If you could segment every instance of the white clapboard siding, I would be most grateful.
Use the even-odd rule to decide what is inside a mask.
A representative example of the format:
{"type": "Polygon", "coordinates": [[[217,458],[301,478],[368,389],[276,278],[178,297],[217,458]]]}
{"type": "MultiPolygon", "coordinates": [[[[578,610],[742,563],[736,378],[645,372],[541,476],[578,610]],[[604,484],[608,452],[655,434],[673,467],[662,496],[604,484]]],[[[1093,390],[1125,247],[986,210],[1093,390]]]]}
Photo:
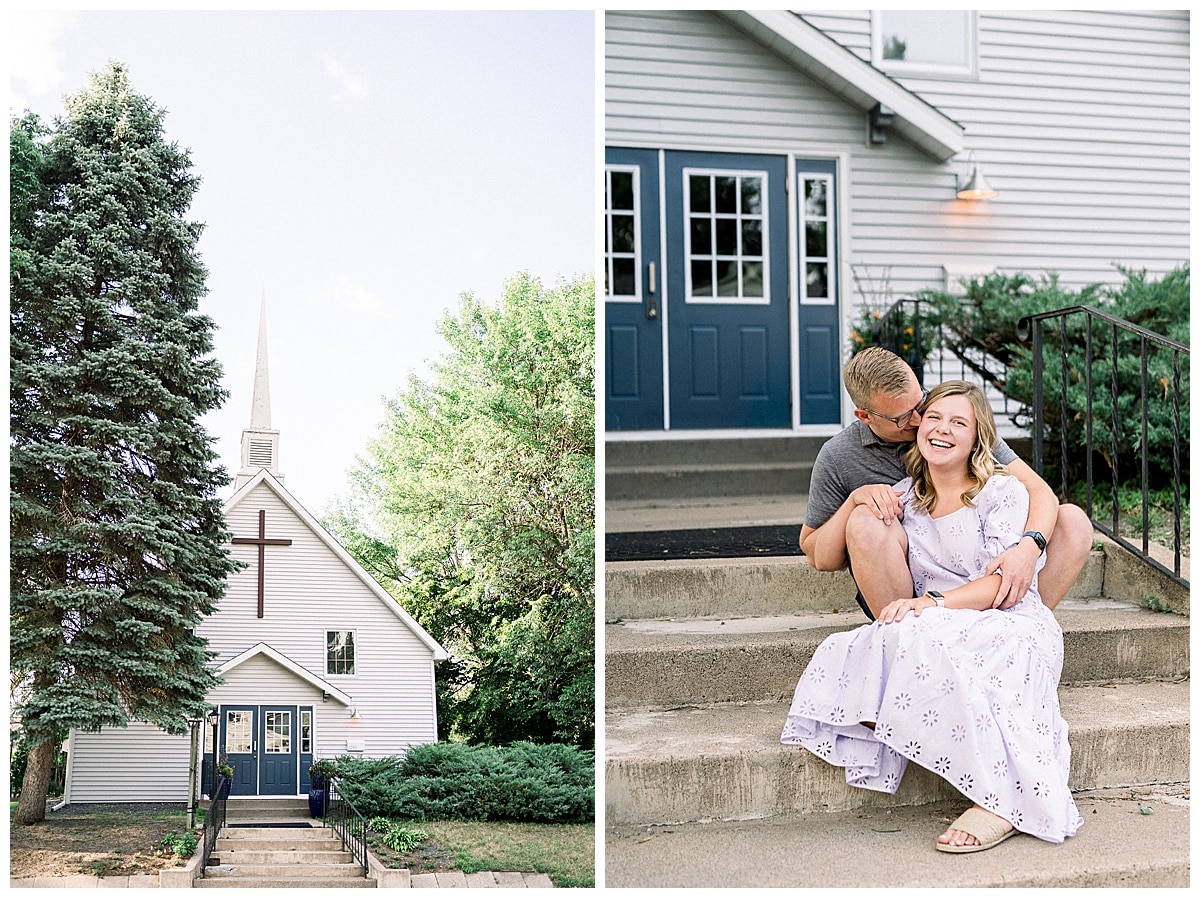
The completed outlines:
{"type": "MultiPolygon", "coordinates": [[[[710,11],[606,12],[605,123],[607,145],[726,150],[746,148],[844,159],[841,231],[847,320],[857,305],[879,299],[856,292],[852,270],[869,276],[893,298],[945,284],[946,270],[1024,272],[1036,278],[1055,272],[1065,288],[1122,281],[1117,264],[1161,275],[1189,259],[1189,14],[1185,11],[981,11],[978,16],[979,78],[893,78],[964,128],[965,151],[950,162],[938,163],[893,133],[883,145],[867,145],[864,114],[710,11]],[[1001,194],[991,202],[965,203],[954,200],[956,181],[968,175],[967,151],[974,151],[986,178],[1001,194]]],[[[800,12],[801,17],[865,62],[870,60],[870,12],[800,12]]]]}
{"type": "MultiPolygon", "coordinates": [[[[246,566],[229,577],[226,593],[215,610],[196,629],[208,641],[215,669],[225,668],[222,684],[204,698],[211,705],[312,705],[315,756],[334,757],[352,751],[368,758],[402,754],[411,745],[437,741],[434,663],[446,654],[338,545],[265,470],[238,491],[226,505],[227,523],[234,536],[257,537],[259,509],[266,510],[265,536],[292,540],[289,546],[265,546],[263,619],[258,618],[258,546],[233,544],[230,552],[246,566]],[[326,631],[345,628],[355,632],[355,675],[327,674],[325,658],[326,631]]],[[[95,734],[71,733],[67,801],[186,801],[190,743],[186,737],[171,737],[156,728],[139,724],[95,734]]],[[[211,733],[204,727],[204,745],[211,745],[211,733]]]]}
{"type": "MultiPolygon", "coordinates": [[[[218,666],[261,642],[353,698],[360,719],[350,721],[350,708],[339,707],[335,718],[332,698],[322,710],[320,739],[344,744],[347,738],[366,741],[368,755],[394,755],[415,742],[436,741],[436,718],[433,682],[433,651],[392,611],[393,598],[381,598],[359,578],[315,531],[296,515],[264,479],[227,510],[227,524],[235,536],[257,536],[259,509],[266,509],[266,537],[292,539],[292,545],[265,547],[264,618],[257,618],[258,547],[251,545],[232,545],[232,554],[248,566],[232,576],[215,613],[197,628],[208,641],[218,666]],[[355,632],[355,675],[339,675],[326,673],[326,630],[347,628],[355,632]]],[[[228,682],[248,687],[231,690],[228,684],[220,689],[221,700],[260,704],[273,703],[270,690],[275,681],[255,683],[253,672],[284,671],[262,657],[244,664],[251,669],[230,678],[228,682]]]]}
{"type": "Polygon", "coordinates": [[[150,724],[133,722],[123,728],[105,728],[95,733],[73,732],[68,743],[69,771],[64,797],[69,803],[167,801],[186,802],[188,797],[188,779],[190,755],[190,736],[173,736],[150,724]]]}

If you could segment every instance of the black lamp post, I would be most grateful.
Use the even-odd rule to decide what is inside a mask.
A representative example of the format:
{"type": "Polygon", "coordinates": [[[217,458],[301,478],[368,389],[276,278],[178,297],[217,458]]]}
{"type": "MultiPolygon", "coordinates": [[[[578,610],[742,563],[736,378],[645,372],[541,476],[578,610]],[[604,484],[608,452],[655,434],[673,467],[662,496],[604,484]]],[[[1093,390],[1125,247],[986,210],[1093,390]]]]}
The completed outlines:
{"type": "Polygon", "coordinates": [[[208,722],[212,730],[212,757],[210,801],[215,802],[216,796],[218,755],[217,751],[218,745],[218,726],[220,718],[219,708],[213,707],[208,712],[206,716],[208,722]]]}

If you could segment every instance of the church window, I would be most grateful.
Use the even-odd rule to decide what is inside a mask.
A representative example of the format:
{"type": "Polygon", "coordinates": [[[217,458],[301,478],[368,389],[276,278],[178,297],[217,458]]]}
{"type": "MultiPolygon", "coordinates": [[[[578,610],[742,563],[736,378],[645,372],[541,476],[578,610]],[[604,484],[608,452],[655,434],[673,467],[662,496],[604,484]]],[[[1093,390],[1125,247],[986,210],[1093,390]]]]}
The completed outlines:
{"type": "Polygon", "coordinates": [[[612,301],[640,301],[640,264],[638,188],[639,169],[635,167],[611,166],[606,168],[605,213],[604,235],[605,243],[605,299],[612,301]]]}
{"type": "Polygon", "coordinates": [[[278,712],[266,711],[265,716],[264,728],[265,734],[265,750],[269,753],[282,753],[286,754],[291,752],[291,711],[278,712]]]}
{"type": "Polygon", "coordinates": [[[253,712],[244,710],[240,711],[229,710],[227,714],[225,741],[225,751],[226,755],[235,754],[250,754],[253,750],[253,712]]]}
{"type": "Polygon", "coordinates": [[[327,647],[327,674],[355,674],[354,656],[355,652],[355,640],[353,631],[327,631],[326,643],[327,647]]]}

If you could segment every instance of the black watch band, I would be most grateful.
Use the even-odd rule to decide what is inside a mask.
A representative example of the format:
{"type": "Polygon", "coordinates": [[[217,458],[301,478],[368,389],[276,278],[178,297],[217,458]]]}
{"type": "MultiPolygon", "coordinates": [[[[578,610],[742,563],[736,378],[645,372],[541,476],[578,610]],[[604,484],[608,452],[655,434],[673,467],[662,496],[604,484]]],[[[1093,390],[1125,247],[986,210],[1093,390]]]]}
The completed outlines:
{"type": "Polygon", "coordinates": [[[1031,530],[1022,534],[1022,537],[1028,537],[1032,538],[1039,548],[1040,553],[1044,553],[1046,548],[1047,542],[1044,536],[1040,532],[1031,530]]]}

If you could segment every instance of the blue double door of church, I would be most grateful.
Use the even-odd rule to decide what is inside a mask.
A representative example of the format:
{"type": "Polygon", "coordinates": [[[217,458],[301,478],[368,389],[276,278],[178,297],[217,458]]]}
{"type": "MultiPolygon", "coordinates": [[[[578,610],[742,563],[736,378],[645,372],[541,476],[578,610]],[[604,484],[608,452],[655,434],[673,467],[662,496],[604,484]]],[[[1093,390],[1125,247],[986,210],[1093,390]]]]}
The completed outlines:
{"type": "MultiPolygon", "coordinates": [[[[297,795],[307,793],[310,786],[308,770],[313,762],[313,706],[269,705],[221,705],[217,737],[220,755],[233,769],[230,796],[297,795]]],[[[211,745],[205,753],[205,791],[211,781],[211,745]]]]}
{"type": "Polygon", "coordinates": [[[796,424],[823,424],[840,422],[836,162],[766,154],[681,151],[608,147],[605,168],[605,319],[606,429],[611,431],[730,428],[789,428],[796,424]]]}

